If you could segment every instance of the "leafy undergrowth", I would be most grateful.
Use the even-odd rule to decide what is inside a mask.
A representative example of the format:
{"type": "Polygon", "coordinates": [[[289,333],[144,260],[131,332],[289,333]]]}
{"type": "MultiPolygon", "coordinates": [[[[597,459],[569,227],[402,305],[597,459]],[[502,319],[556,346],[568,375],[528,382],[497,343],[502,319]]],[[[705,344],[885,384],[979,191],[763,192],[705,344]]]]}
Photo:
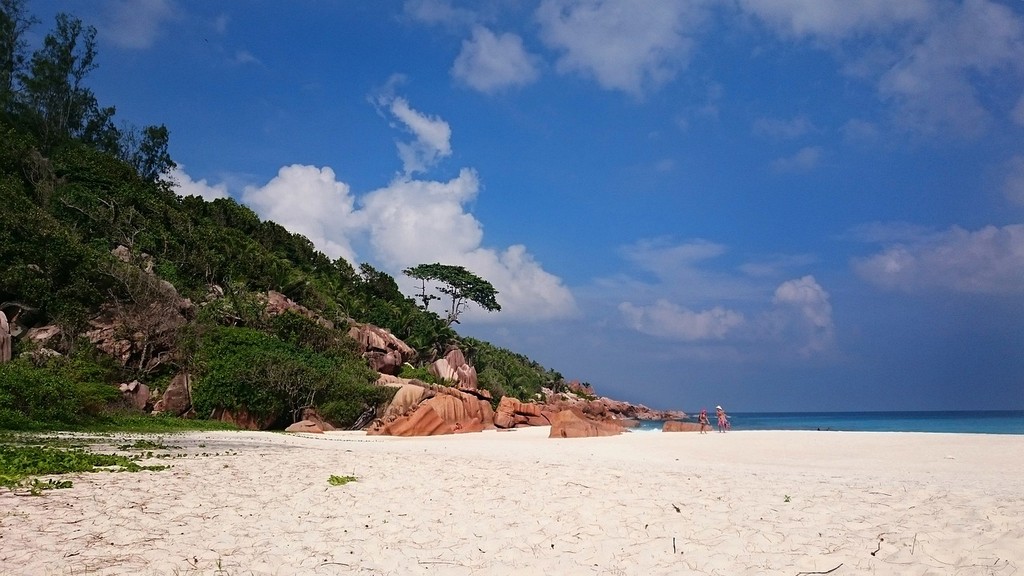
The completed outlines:
{"type": "Polygon", "coordinates": [[[0,485],[14,489],[28,489],[31,494],[38,495],[44,490],[72,487],[72,481],[50,479],[43,481],[31,477],[74,473],[104,471],[116,472],[120,471],[135,472],[146,470],[156,471],[166,469],[163,465],[143,466],[134,459],[123,455],[94,453],[81,448],[61,448],[49,446],[0,444],[0,485]]]}

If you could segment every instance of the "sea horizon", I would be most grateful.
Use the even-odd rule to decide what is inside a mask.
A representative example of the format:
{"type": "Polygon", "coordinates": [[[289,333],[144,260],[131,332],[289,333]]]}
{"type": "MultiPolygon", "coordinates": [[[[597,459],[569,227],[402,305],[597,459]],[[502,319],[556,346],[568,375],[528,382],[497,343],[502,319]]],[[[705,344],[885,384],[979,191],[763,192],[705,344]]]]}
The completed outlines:
{"type": "MultiPolygon", "coordinates": [[[[729,414],[731,429],[736,431],[745,430],[792,430],[958,433],[997,434],[1024,434],[1024,410],[983,410],[977,411],[959,410],[953,411],[913,410],[909,411],[825,411],[803,412],[738,412],[729,414]]],[[[638,431],[656,431],[661,430],[664,420],[641,422],[638,431]]],[[[696,414],[688,414],[686,421],[696,422],[696,414]]],[[[712,414],[711,423],[714,430],[716,422],[712,414]]]]}

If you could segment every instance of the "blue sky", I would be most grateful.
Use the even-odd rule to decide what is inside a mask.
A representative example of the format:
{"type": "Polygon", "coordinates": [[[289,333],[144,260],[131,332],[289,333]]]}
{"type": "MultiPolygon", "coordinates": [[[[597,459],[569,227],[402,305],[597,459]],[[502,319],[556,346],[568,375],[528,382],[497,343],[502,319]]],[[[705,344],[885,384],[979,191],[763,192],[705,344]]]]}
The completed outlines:
{"type": "Polygon", "coordinates": [[[568,377],[589,382],[603,395],[658,407],[692,410],[721,403],[730,411],[977,409],[1024,409],[1024,2],[1013,0],[687,0],[639,3],[630,0],[227,2],[38,0],[28,6],[43,22],[33,29],[35,43],[52,27],[54,13],[66,10],[98,28],[99,66],[88,83],[123,123],[168,125],[180,194],[228,195],[311,240],[326,254],[386,269],[407,288],[403,267],[435,261],[466,266],[498,288],[501,313],[470,312],[458,331],[525,354],[568,377]]]}

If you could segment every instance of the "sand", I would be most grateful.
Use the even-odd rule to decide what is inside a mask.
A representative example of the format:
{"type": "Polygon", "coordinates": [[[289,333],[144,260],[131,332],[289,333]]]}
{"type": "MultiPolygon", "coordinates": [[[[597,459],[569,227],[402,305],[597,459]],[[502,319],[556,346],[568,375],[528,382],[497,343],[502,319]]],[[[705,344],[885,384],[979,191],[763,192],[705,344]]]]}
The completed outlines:
{"type": "Polygon", "coordinates": [[[661,574],[1001,575],[1024,574],[1024,436],[828,432],[632,433],[610,438],[547,439],[547,428],[426,438],[369,437],[359,432],[300,435],[250,432],[224,432],[159,435],[175,458],[148,461],[172,465],[162,472],[73,474],[74,487],[34,497],[0,489],[0,575],[183,574],[549,575],[588,574],[656,575],[661,574]],[[356,481],[335,487],[327,482],[331,475],[356,477],[356,481]]]}

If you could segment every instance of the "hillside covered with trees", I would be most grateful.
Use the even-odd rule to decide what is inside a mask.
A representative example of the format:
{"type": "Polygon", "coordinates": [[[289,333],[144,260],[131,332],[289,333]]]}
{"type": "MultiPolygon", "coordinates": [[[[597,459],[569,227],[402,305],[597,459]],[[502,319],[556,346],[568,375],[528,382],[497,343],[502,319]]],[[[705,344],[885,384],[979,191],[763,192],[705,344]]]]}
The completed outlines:
{"type": "MultiPolygon", "coordinates": [[[[156,391],[164,390],[176,373],[192,374],[197,418],[219,409],[245,408],[260,413],[287,413],[302,405],[318,406],[324,416],[341,425],[351,425],[361,414],[387,400],[392,390],[373,385],[376,377],[346,331],[354,322],[384,327],[416,351],[411,373],[426,378],[423,366],[457,346],[477,369],[480,387],[490,391],[496,403],[504,394],[529,400],[543,388],[564,385],[562,377],[523,356],[459,334],[452,327],[462,299],[443,317],[427,308],[433,296],[421,295],[422,303],[401,293],[394,278],[370,265],[330,259],[303,236],[292,233],[233,200],[178,196],[166,175],[175,165],[167,150],[171,131],[164,125],[136,127],[115,123],[115,107],[101,105],[88,87],[88,74],[97,67],[96,31],[71,15],[59,15],[40,48],[28,49],[25,32],[41,24],[27,11],[24,0],[0,0],[0,302],[13,336],[12,360],[0,364],[0,428],[79,426],[125,408],[118,384],[135,380],[156,391]],[[265,303],[269,292],[278,292],[315,314],[267,314],[265,303]],[[101,320],[118,328],[117,341],[128,343],[114,355],[97,347],[94,335],[101,320]],[[27,338],[28,330],[47,326],[45,337],[27,338]]],[[[488,309],[500,308],[488,282],[468,274],[467,297],[488,309]]],[[[443,282],[450,268],[411,268],[417,279],[443,282]]]]}

